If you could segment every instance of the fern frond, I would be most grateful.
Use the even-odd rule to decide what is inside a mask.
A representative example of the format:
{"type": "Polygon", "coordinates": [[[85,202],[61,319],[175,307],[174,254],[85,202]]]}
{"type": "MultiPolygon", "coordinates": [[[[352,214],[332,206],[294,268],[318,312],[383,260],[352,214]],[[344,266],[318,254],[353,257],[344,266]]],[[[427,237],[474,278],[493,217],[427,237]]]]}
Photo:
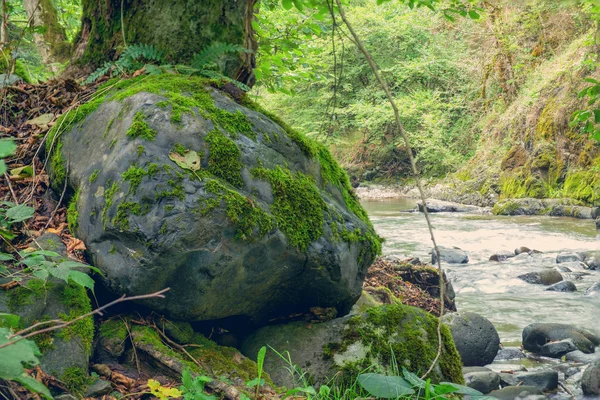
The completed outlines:
{"type": "Polygon", "coordinates": [[[99,67],[98,69],[88,76],[88,78],[82,82],[83,85],[90,84],[96,81],[101,77],[107,74],[111,69],[114,65],[114,63],[109,62],[105,62],[103,66],[99,67]]]}
{"type": "Polygon", "coordinates": [[[224,54],[229,53],[251,52],[251,50],[245,48],[245,47],[238,45],[222,43],[213,43],[207,47],[199,53],[195,54],[192,60],[191,65],[193,67],[200,70],[204,69],[209,62],[214,61],[220,56],[224,54]]]}

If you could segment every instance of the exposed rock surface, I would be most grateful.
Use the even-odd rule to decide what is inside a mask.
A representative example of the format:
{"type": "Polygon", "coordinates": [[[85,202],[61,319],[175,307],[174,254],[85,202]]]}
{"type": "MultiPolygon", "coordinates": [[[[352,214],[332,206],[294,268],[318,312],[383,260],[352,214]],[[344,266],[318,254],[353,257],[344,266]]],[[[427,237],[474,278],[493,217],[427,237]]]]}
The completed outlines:
{"type": "Polygon", "coordinates": [[[548,268],[537,272],[532,272],[520,275],[518,277],[526,282],[534,284],[552,285],[563,280],[562,274],[556,270],[552,268],[548,268]]]}
{"type": "Polygon", "coordinates": [[[546,399],[541,390],[534,386],[511,386],[490,392],[489,395],[499,400],[542,400],[546,399]]]}
{"type": "Polygon", "coordinates": [[[583,374],[582,381],[582,389],[584,394],[590,396],[600,396],[600,360],[589,365],[586,369],[583,374]]]}
{"type": "Polygon", "coordinates": [[[465,371],[464,376],[466,385],[485,394],[495,390],[499,389],[500,385],[500,378],[499,374],[490,370],[485,371],[465,371]]]}
{"type": "Polygon", "coordinates": [[[497,354],[494,360],[495,361],[504,361],[509,360],[526,358],[526,356],[520,348],[512,347],[505,347],[501,349],[500,349],[497,354]]]}
{"type": "Polygon", "coordinates": [[[258,322],[315,306],[337,307],[341,313],[347,312],[360,295],[365,274],[379,248],[379,241],[357,199],[352,192],[345,174],[337,165],[327,150],[290,130],[285,130],[263,114],[238,104],[224,93],[207,86],[206,80],[164,76],[119,82],[119,90],[83,106],[64,121],[68,128],[63,132],[51,131],[47,146],[52,146],[51,173],[53,187],[62,188],[65,177],[73,193],[70,220],[77,236],[85,242],[94,264],[103,271],[107,286],[116,293],[142,294],[170,287],[166,298],[147,300],[143,304],[179,320],[210,320],[231,317],[246,317],[258,322]]]}
{"type": "MultiPolygon", "coordinates": [[[[437,319],[419,309],[401,305],[388,305],[370,309],[364,314],[340,318],[317,324],[308,324],[301,322],[269,326],[262,328],[248,337],[242,344],[242,352],[249,357],[253,357],[262,346],[269,346],[279,352],[289,352],[291,359],[305,372],[309,373],[317,383],[325,382],[345,367],[356,373],[375,364],[385,371],[391,367],[392,350],[397,363],[418,374],[422,374],[429,366],[437,351],[437,319]]],[[[443,326],[442,333],[444,342],[441,360],[433,371],[431,377],[433,381],[447,380],[455,382],[462,381],[460,358],[448,329],[443,326]]],[[[276,384],[294,387],[295,382],[286,367],[290,366],[269,349],[265,362],[265,369],[276,384]]]]}
{"type": "Polygon", "coordinates": [[[499,252],[494,254],[490,256],[489,261],[493,261],[500,262],[505,261],[516,256],[517,255],[513,252],[507,251],[502,251],[504,252],[499,252]]]}
{"type": "Polygon", "coordinates": [[[491,363],[498,353],[500,342],[499,336],[496,330],[490,321],[476,313],[466,312],[456,312],[458,313],[447,314],[442,318],[443,322],[450,328],[457,349],[461,356],[462,361],[464,366],[483,366],[491,363]]]}
{"type": "Polygon", "coordinates": [[[588,288],[585,293],[586,296],[600,296],[600,281],[598,281],[588,288]]]}
{"type": "Polygon", "coordinates": [[[552,341],[559,341],[565,339],[571,339],[577,348],[584,353],[593,353],[595,346],[600,344],[600,337],[588,331],[564,324],[550,323],[533,323],[524,328],[522,335],[522,339],[523,347],[527,350],[535,353],[539,353],[545,344],[552,341]]]}
{"type": "Polygon", "coordinates": [[[540,355],[553,358],[560,358],[564,355],[570,352],[578,350],[576,346],[571,339],[566,339],[558,341],[547,343],[541,346],[540,355]]]}
{"type": "Polygon", "coordinates": [[[569,281],[562,281],[551,285],[544,290],[548,291],[567,292],[572,292],[577,291],[576,285],[573,282],[569,281]]]}
{"type": "MultiPolygon", "coordinates": [[[[431,213],[447,212],[466,213],[491,214],[491,209],[487,207],[481,207],[470,205],[463,204],[440,200],[432,199],[427,199],[427,211],[431,213]]],[[[419,200],[417,203],[417,207],[418,211],[423,212],[424,208],[422,201],[419,200]]]]}
{"type": "MultiPolygon", "coordinates": [[[[440,253],[441,261],[451,264],[461,264],[468,263],[469,258],[466,252],[461,249],[457,247],[452,247],[438,246],[440,253]]],[[[434,249],[431,250],[432,258],[432,263],[434,266],[437,262],[437,255],[434,249]]]]}
{"type": "Polygon", "coordinates": [[[583,260],[582,259],[580,255],[575,253],[561,253],[557,255],[556,260],[557,263],[575,262],[579,262],[583,260]]]}
{"type": "Polygon", "coordinates": [[[595,207],[587,207],[574,205],[567,199],[546,199],[520,198],[518,199],[510,199],[501,201],[495,204],[492,210],[495,215],[537,215],[560,216],[571,217],[583,219],[595,219],[594,215],[595,207]]]}
{"type": "Polygon", "coordinates": [[[514,375],[515,380],[521,385],[526,386],[533,386],[543,391],[550,391],[556,389],[558,386],[558,372],[550,369],[544,370],[539,370],[528,372],[521,372],[514,375]]]}
{"type": "Polygon", "coordinates": [[[583,262],[587,265],[587,269],[594,270],[600,270],[600,251],[589,251],[591,252],[587,252],[583,253],[583,262]]]}

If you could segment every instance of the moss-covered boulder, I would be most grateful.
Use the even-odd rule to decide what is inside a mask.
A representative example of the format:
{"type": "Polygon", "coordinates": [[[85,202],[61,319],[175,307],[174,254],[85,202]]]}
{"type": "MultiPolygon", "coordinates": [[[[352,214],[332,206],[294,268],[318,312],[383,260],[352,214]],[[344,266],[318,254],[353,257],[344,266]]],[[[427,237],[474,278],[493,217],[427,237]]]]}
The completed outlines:
{"type": "Polygon", "coordinates": [[[47,146],[51,155],[51,177],[53,186],[61,191],[65,181],[74,194],[69,207],[69,223],[77,236],[84,240],[94,264],[104,272],[107,285],[115,292],[136,295],[171,287],[167,298],[148,300],[143,303],[178,320],[210,320],[236,316],[260,321],[317,306],[337,307],[342,314],[358,299],[366,270],[380,249],[380,242],[351,188],[347,177],[325,148],[278,124],[228,87],[238,101],[199,78],[160,76],[123,81],[99,92],[106,93],[63,118],[49,136],[47,146]]]}
{"type": "MultiPolygon", "coordinates": [[[[436,356],[438,347],[437,332],[438,319],[420,309],[403,305],[386,305],[370,309],[363,314],[341,318],[318,324],[310,324],[299,322],[265,327],[252,334],[242,343],[242,352],[248,356],[255,354],[261,346],[268,346],[287,357],[288,351],[291,362],[310,375],[318,383],[326,382],[341,371],[343,376],[353,381],[357,374],[369,368],[373,372],[391,373],[394,363],[400,368],[405,367],[409,370],[418,374],[425,373],[436,356]]],[[[447,326],[442,326],[443,343],[441,356],[430,376],[434,382],[449,381],[459,383],[463,381],[461,360],[447,326]]],[[[290,365],[273,351],[269,349],[265,363],[265,369],[276,384],[294,388],[300,375],[292,375],[289,370],[290,365]]]]}
{"type": "MultiPolygon", "coordinates": [[[[0,291],[0,313],[11,313],[20,316],[20,324],[24,328],[40,322],[57,319],[70,320],[92,311],[91,302],[84,287],[52,278],[45,281],[35,278],[25,278],[18,286],[6,291],[0,291]]],[[[46,373],[56,376],[68,385],[74,375],[86,378],[88,369],[88,364],[94,333],[94,324],[93,317],[88,317],[77,322],[62,330],[38,335],[33,337],[41,352],[40,366],[46,373]]],[[[53,251],[66,256],[66,248],[57,235],[53,234],[47,234],[35,240],[43,250],[53,251]]]]}

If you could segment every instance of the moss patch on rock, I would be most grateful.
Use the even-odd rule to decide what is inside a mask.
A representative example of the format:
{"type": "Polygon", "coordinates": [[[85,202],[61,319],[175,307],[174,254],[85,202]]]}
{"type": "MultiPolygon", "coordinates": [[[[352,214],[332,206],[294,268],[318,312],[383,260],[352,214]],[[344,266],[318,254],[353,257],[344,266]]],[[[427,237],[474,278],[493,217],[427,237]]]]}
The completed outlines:
{"type": "Polygon", "coordinates": [[[215,176],[227,182],[236,187],[240,187],[244,184],[241,174],[242,164],[240,160],[240,151],[235,142],[230,139],[218,130],[212,130],[205,138],[206,142],[210,144],[210,151],[208,161],[208,171],[215,176]]]}
{"type": "Polygon", "coordinates": [[[132,139],[139,138],[149,141],[154,141],[157,133],[154,129],[150,128],[148,124],[145,120],[146,117],[144,113],[138,111],[134,116],[132,123],[126,133],[126,136],[132,139]]]}
{"type": "Polygon", "coordinates": [[[77,203],[79,198],[80,193],[80,189],[77,189],[74,194],[69,203],[67,210],[67,221],[69,229],[71,233],[75,233],[75,231],[78,226],[78,221],[79,215],[77,207],[77,203]]]}
{"type": "MultiPolygon", "coordinates": [[[[61,300],[69,312],[69,314],[60,314],[59,317],[65,321],[69,321],[92,311],[91,302],[85,288],[70,282],[63,291],[61,300]]],[[[94,335],[94,321],[92,315],[76,322],[60,331],[58,335],[65,340],[70,340],[76,336],[80,339],[82,344],[86,350],[88,354],[91,354],[91,348],[94,335]]]]}

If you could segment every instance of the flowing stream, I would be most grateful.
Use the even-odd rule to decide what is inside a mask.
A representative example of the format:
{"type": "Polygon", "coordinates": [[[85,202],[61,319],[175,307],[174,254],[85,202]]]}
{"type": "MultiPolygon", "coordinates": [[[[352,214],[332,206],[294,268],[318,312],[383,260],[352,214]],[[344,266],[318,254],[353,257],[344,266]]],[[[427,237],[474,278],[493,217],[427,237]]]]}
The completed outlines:
{"type": "MultiPolygon", "coordinates": [[[[459,311],[472,311],[484,316],[494,324],[504,345],[515,346],[520,344],[522,328],[533,322],[549,322],[564,323],[600,331],[600,296],[584,296],[584,291],[600,278],[600,271],[587,271],[570,266],[574,274],[561,272],[565,280],[572,280],[579,290],[571,293],[545,291],[546,286],[529,284],[517,278],[518,275],[556,265],[556,255],[562,252],[600,250],[600,235],[592,221],[557,217],[518,216],[510,217],[456,213],[438,213],[431,216],[437,243],[444,246],[456,246],[468,252],[470,260],[468,264],[443,264],[456,292],[456,303],[459,311]],[[533,257],[525,254],[502,263],[488,261],[490,255],[502,251],[512,251],[521,245],[544,252],[533,257]],[[578,277],[583,271],[590,274],[578,277]]],[[[383,254],[405,257],[418,257],[424,261],[431,261],[429,253],[432,247],[428,230],[422,213],[402,212],[414,208],[416,203],[411,199],[400,198],[391,200],[363,201],[363,205],[368,212],[378,234],[386,240],[383,247],[383,254]]]]}

